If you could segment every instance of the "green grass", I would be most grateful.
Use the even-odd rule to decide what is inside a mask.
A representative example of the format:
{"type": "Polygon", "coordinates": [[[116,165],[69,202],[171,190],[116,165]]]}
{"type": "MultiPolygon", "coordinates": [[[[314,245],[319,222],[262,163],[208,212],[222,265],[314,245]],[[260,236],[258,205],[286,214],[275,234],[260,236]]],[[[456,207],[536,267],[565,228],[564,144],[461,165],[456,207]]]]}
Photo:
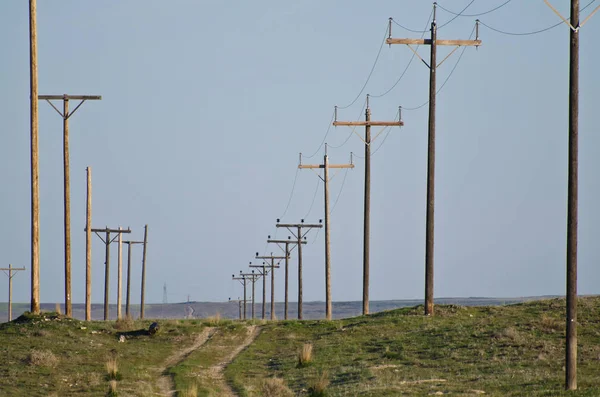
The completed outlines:
{"type": "Polygon", "coordinates": [[[438,392],[454,395],[476,395],[482,391],[488,396],[600,396],[600,297],[581,299],[579,306],[579,341],[578,392],[564,393],[564,300],[556,299],[499,307],[480,307],[436,306],[436,317],[424,317],[422,307],[402,309],[339,321],[286,321],[266,325],[258,339],[226,369],[226,377],[237,389],[241,396],[260,396],[262,379],[273,377],[282,378],[297,395],[309,395],[312,386],[326,373],[329,383],[325,396],[391,396],[396,395],[425,396],[438,392]],[[304,343],[313,343],[313,359],[309,367],[298,367],[298,354],[304,343]]]}
{"type": "MultiPolygon", "coordinates": [[[[157,335],[151,337],[146,335],[130,335],[125,343],[118,343],[118,336],[129,331],[115,329],[115,322],[84,322],[58,316],[54,313],[44,313],[39,316],[27,314],[12,322],[0,324],[0,388],[2,396],[62,396],[88,395],[105,396],[110,378],[107,373],[105,365],[109,358],[116,356],[119,368],[118,392],[122,395],[146,396],[155,392],[155,381],[158,376],[156,366],[162,364],[171,352],[179,346],[189,344],[200,328],[187,322],[170,320],[160,321],[161,329],[157,335]]],[[[147,329],[152,320],[132,322],[132,330],[147,329]]]]}

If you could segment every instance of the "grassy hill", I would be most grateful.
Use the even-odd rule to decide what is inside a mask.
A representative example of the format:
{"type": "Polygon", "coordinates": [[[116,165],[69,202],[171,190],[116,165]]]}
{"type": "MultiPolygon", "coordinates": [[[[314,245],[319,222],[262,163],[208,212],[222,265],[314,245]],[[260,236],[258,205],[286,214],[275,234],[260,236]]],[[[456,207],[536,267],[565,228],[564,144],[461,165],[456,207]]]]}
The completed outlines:
{"type": "Polygon", "coordinates": [[[225,396],[224,380],[240,396],[398,396],[450,395],[455,396],[600,396],[600,297],[589,297],[579,300],[579,391],[572,393],[564,393],[564,299],[554,299],[494,307],[436,306],[436,317],[423,317],[421,306],[392,310],[371,315],[332,321],[281,321],[258,323],[258,330],[249,323],[214,318],[205,320],[160,320],[160,332],[152,336],[145,332],[151,321],[84,322],[48,313],[39,316],[25,315],[12,322],[0,325],[0,396],[107,396],[112,381],[118,396],[141,396],[164,395],[158,380],[168,377],[182,396],[225,396]],[[235,357],[235,351],[247,337],[252,328],[258,335],[248,347],[235,357]],[[299,354],[310,345],[313,351],[300,363],[299,354]],[[118,367],[117,374],[108,370],[115,361],[118,367]],[[199,334],[207,337],[203,343],[198,342],[199,334]]]}

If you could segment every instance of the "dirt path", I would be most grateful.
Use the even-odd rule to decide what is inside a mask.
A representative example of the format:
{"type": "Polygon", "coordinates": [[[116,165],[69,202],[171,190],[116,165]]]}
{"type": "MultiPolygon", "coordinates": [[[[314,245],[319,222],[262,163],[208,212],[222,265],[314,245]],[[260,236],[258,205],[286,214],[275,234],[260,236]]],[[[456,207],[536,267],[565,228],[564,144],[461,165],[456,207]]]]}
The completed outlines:
{"type": "Polygon", "coordinates": [[[177,351],[167,359],[163,365],[159,368],[159,372],[161,375],[157,382],[159,389],[159,395],[167,397],[174,396],[176,392],[171,376],[167,372],[167,370],[184,360],[194,351],[201,347],[216,331],[215,327],[204,328],[202,333],[198,335],[193,344],[181,350],[177,351]]]}
{"type": "Polygon", "coordinates": [[[202,375],[209,376],[217,383],[219,388],[221,391],[219,395],[223,397],[234,397],[237,395],[226,381],[224,375],[224,371],[227,365],[231,363],[238,355],[256,339],[260,332],[260,328],[255,325],[247,327],[247,335],[243,342],[230,352],[217,364],[205,370],[201,371],[202,375]]]}

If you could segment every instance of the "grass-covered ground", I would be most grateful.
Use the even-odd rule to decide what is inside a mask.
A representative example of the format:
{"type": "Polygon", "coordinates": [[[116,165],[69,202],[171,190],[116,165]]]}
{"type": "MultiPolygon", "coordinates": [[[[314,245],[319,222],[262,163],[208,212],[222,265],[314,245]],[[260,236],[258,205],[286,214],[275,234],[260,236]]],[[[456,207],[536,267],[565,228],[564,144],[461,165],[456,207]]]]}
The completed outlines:
{"type": "MultiPolygon", "coordinates": [[[[440,395],[463,396],[600,396],[600,296],[580,299],[579,310],[579,351],[578,392],[564,393],[564,299],[554,299],[500,307],[436,306],[436,317],[423,317],[421,307],[394,310],[363,317],[331,321],[278,321],[259,324],[261,331],[253,343],[225,367],[224,378],[242,396],[413,396],[440,395]],[[299,354],[305,345],[312,345],[312,353],[300,366],[299,354]]],[[[51,312],[38,316],[23,316],[17,321],[0,325],[0,396],[107,396],[111,379],[119,397],[161,395],[158,379],[170,378],[181,396],[218,396],[224,392],[222,366],[249,336],[249,323],[218,320],[161,320],[159,332],[152,337],[145,332],[151,321],[89,322],[67,319],[51,312]],[[116,358],[118,370],[117,376],[109,376],[106,365],[116,358]],[[175,354],[197,344],[198,348],[172,360],[175,354]],[[201,335],[210,335],[202,345],[197,343],[201,335]],[[119,335],[126,335],[125,342],[119,342],[119,335]]]]}
{"type": "Polygon", "coordinates": [[[564,393],[564,299],[556,299],[499,307],[480,307],[436,306],[436,317],[423,317],[423,307],[395,310],[368,316],[330,322],[310,321],[306,322],[288,321],[266,325],[256,341],[227,368],[226,376],[242,396],[262,396],[269,387],[278,388],[266,383],[263,379],[276,377],[297,395],[317,395],[323,387],[327,396],[424,396],[428,395],[549,396],[571,395],[584,396],[600,396],[600,297],[581,299],[579,306],[579,367],[578,376],[579,392],[564,393]],[[299,366],[298,353],[307,342],[313,346],[312,363],[299,366]]]}

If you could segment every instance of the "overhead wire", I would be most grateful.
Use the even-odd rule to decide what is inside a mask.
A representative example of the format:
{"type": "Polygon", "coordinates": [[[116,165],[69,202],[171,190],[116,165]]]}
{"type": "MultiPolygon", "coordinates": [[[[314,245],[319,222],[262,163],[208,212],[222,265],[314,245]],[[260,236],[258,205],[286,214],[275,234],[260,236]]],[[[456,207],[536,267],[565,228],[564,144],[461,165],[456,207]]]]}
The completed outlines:
{"type": "Polygon", "coordinates": [[[325,142],[327,137],[329,133],[333,122],[335,117],[335,110],[332,114],[330,122],[328,123],[328,127],[324,136],[319,146],[315,151],[314,153],[308,156],[304,155],[302,156],[305,158],[311,158],[315,156],[318,153],[325,142]]]}
{"type": "MultiPolygon", "coordinates": [[[[479,21],[481,24],[491,30],[501,34],[515,36],[524,36],[540,34],[555,28],[563,24],[565,22],[561,21],[548,27],[539,30],[527,32],[510,32],[495,28],[487,24],[480,20],[479,21]]],[[[587,5],[580,9],[580,11],[583,11],[593,4],[597,0],[591,0],[587,5]]]]}
{"type": "Polygon", "coordinates": [[[308,218],[308,217],[310,214],[314,205],[318,190],[319,190],[319,187],[322,181],[319,179],[318,179],[314,194],[312,200],[311,204],[308,211],[304,217],[302,218],[304,219],[308,218]]]}
{"type": "MultiPolygon", "coordinates": [[[[345,145],[349,140],[350,138],[354,133],[357,127],[355,126],[354,126],[347,137],[342,144],[341,144],[337,146],[328,144],[328,148],[338,149],[345,145]]],[[[364,111],[367,103],[367,99],[365,97],[365,100],[358,116],[357,117],[359,120],[364,111]]]]}
{"type": "MultiPolygon", "coordinates": [[[[453,74],[461,60],[464,54],[467,47],[465,46],[464,45],[457,61],[449,74],[438,90],[436,92],[436,96],[438,95],[447,83],[453,74]]],[[[423,107],[429,103],[429,99],[427,101],[420,105],[412,108],[403,106],[402,109],[410,111],[417,110],[423,107]]],[[[475,30],[475,27],[474,27],[469,37],[469,41],[471,39],[475,30]]]]}
{"type": "Polygon", "coordinates": [[[472,14],[457,13],[450,10],[442,6],[438,3],[437,6],[441,9],[453,15],[465,17],[475,17],[485,15],[493,12],[503,7],[512,1],[513,0],[508,0],[496,7],[484,12],[472,14]]]}
{"type": "MultiPolygon", "coordinates": [[[[408,70],[413,61],[420,46],[421,45],[417,45],[415,52],[414,51],[412,55],[404,70],[400,76],[392,86],[387,90],[383,93],[379,95],[371,95],[371,97],[378,98],[382,97],[386,95],[394,89],[402,79],[408,70]]],[[[432,10],[425,26],[427,27],[429,24],[433,15],[433,10],[432,10]]],[[[425,30],[421,32],[421,40],[424,36],[424,34],[429,30],[425,30]]]]}
{"type": "Polygon", "coordinates": [[[475,1],[476,0],[472,0],[467,6],[463,8],[463,9],[460,13],[455,15],[455,16],[445,23],[437,27],[438,30],[450,24],[451,23],[460,16],[462,16],[463,12],[467,10],[475,1]]]}
{"type": "Polygon", "coordinates": [[[384,36],[382,40],[381,44],[374,62],[369,73],[367,78],[360,91],[351,103],[345,106],[338,106],[338,109],[344,109],[348,108],[354,104],[363,93],[372,76],[381,54],[382,49],[385,43],[388,33],[389,27],[386,22],[386,27],[384,36]]]}
{"type": "Polygon", "coordinates": [[[407,31],[415,33],[425,33],[428,31],[427,29],[423,30],[416,30],[408,28],[402,25],[392,18],[393,19],[391,19],[394,24],[407,31]]]}
{"type": "Polygon", "coordinates": [[[282,219],[287,213],[291,203],[297,180],[299,171],[299,168],[296,168],[296,171],[292,187],[287,204],[285,209],[283,213],[279,218],[282,219]]]}

